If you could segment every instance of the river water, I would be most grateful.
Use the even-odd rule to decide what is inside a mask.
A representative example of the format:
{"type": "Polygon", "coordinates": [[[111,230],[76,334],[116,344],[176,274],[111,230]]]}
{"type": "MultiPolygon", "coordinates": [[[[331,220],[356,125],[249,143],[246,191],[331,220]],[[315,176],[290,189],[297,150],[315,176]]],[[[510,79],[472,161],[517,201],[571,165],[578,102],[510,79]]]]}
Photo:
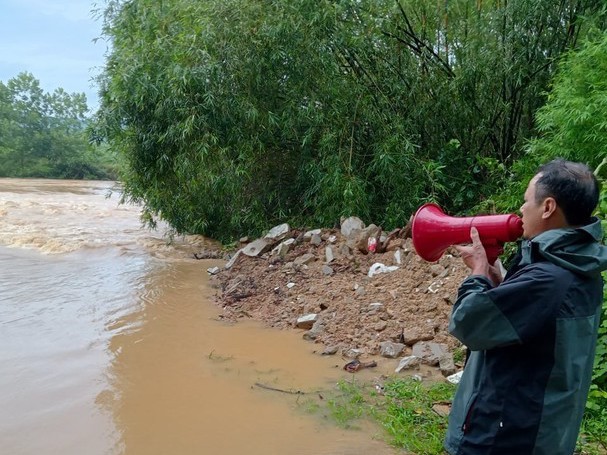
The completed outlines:
{"type": "Polygon", "coordinates": [[[342,359],[318,356],[297,332],[269,330],[251,321],[230,325],[219,320],[206,269],[222,262],[193,259],[192,253],[214,243],[201,237],[176,238],[169,246],[161,231],[142,229],[137,206],[118,204],[119,190],[113,182],[0,179],[0,453],[14,455],[77,455],[286,454],[394,454],[376,435],[377,429],[367,428],[358,431],[338,429],[318,413],[306,413],[307,400],[335,387],[336,381],[354,379],[340,368],[342,359]],[[256,387],[256,383],[284,390],[306,390],[307,395],[291,395],[256,387]]]}

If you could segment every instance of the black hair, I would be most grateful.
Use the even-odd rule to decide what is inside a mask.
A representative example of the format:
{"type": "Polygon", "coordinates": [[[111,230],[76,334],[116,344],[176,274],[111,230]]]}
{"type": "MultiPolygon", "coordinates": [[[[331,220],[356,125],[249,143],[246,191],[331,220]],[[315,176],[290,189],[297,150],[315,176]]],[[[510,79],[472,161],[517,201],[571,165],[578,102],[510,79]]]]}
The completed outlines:
{"type": "Polygon", "coordinates": [[[599,195],[599,184],[591,169],[585,164],[568,161],[561,159],[555,159],[539,167],[537,174],[541,174],[536,183],[536,202],[539,203],[548,197],[553,197],[562,210],[568,224],[574,226],[584,225],[588,223],[594,210],[598,203],[599,195]]]}

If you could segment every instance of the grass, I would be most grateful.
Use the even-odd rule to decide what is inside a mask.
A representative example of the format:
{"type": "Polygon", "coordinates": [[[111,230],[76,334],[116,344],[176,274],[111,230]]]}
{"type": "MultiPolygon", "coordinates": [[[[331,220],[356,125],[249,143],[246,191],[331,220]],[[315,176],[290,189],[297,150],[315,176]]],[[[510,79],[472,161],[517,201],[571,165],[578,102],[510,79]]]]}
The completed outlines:
{"type": "MultiPolygon", "coordinates": [[[[362,420],[374,422],[383,428],[386,442],[411,454],[422,455],[444,455],[443,442],[447,427],[447,417],[436,412],[432,407],[438,404],[450,403],[457,386],[446,382],[428,383],[416,381],[412,379],[388,378],[382,387],[358,381],[353,377],[352,381],[338,382],[336,391],[329,397],[321,397],[320,401],[313,399],[306,399],[299,403],[307,412],[323,414],[342,428],[357,429],[357,424],[362,420]]],[[[605,437],[607,430],[607,409],[600,409],[595,411],[587,410],[578,441],[577,455],[606,455],[605,437]]]]}

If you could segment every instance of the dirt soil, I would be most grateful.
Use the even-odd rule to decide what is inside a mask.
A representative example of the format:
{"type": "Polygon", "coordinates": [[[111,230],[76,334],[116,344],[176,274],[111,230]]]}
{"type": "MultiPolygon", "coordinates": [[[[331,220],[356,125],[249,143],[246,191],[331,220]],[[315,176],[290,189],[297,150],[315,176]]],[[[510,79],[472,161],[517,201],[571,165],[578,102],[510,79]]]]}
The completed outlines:
{"type": "Polygon", "coordinates": [[[452,352],[461,344],[448,333],[448,321],[458,286],[469,272],[455,251],[449,248],[437,263],[427,263],[416,254],[405,229],[379,243],[378,252],[368,252],[366,248],[346,248],[347,239],[338,229],[322,229],[316,241],[304,240],[302,231],[290,231],[286,238],[296,239],[292,247],[283,257],[271,252],[255,257],[240,254],[229,269],[223,268],[211,278],[217,288],[216,303],[222,307],[222,318],[235,321],[241,318],[254,318],[272,327],[301,331],[307,342],[318,344],[317,352],[346,355],[354,348],[362,357],[379,355],[381,341],[403,342],[407,347],[400,357],[411,355],[411,348],[417,341],[432,341],[443,344],[452,352]],[[314,313],[322,322],[322,326],[298,328],[298,318],[314,313]],[[374,263],[398,267],[398,269],[369,276],[369,272],[374,263]],[[328,246],[336,257],[327,263],[326,250],[328,246]],[[305,254],[310,261],[306,265],[301,264],[305,254]]]}

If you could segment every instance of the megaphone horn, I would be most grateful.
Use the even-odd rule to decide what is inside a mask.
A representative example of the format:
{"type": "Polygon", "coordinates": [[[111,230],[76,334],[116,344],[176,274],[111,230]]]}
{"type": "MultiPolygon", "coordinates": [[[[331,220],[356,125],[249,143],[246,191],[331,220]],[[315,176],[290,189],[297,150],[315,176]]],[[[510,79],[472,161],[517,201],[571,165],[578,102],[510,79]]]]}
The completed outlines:
{"type": "Polygon", "coordinates": [[[481,241],[485,248],[489,262],[493,264],[503,249],[503,244],[518,239],[523,233],[522,221],[516,214],[487,215],[468,217],[453,217],[446,215],[438,205],[431,203],[426,203],[418,209],[412,221],[412,235],[413,245],[418,255],[423,259],[429,262],[436,262],[450,245],[471,243],[470,230],[472,226],[477,228],[481,241]]]}

